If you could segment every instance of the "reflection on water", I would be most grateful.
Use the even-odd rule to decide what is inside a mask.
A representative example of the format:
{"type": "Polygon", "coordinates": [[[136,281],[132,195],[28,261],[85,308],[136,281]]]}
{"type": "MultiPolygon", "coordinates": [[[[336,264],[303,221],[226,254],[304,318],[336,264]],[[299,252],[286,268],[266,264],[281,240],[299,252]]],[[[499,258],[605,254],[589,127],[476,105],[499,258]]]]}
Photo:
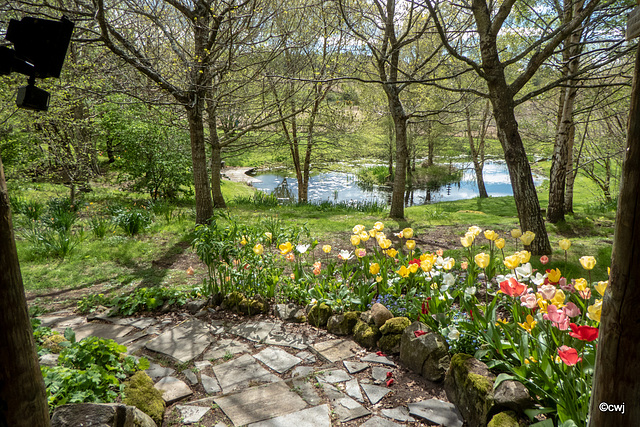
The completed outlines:
{"type": "MultiPolygon", "coordinates": [[[[318,174],[310,177],[308,199],[313,202],[330,201],[337,202],[366,201],[390,204],[391,198],[391,188],[377,186],[371,187],[360,186],[356,180],[355,174],[339,172],[331,172],[318,174]]],[[[475,198],[479,195],[472,163],[454,163],[454,166],[463,170],[463,176],[460,182],[434,188],[415,188],[405,193],[405,204],[409,206],[427,204],[437,202],[475,198]]],[[[254,187],[266,193],[271,194],[284,201],[297,201],[298,182],[295,178],[287,177],[283,174],[270,172],[257,174],[256,178],[262,181],[253,183],[254,187]]],[[[486,188],[489,195],[494,197],[509,196],[513,194],[507,168],[505,162],[486,161],[483,173],[486,188]]],[[[544,178],[533,175],[536,186],[540,184],[544,178]]]]}

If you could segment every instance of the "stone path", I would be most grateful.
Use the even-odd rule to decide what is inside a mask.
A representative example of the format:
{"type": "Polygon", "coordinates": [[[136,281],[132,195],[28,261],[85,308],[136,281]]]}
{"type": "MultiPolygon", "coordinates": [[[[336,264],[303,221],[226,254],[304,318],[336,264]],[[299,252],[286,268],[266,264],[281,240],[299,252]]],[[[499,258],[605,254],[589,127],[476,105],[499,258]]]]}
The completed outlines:
{"type": "MultiPolygon", "coordinates": [[[[368,352],[350,339],[340,338],[308,327],[311,332],[303,333],[284,322],[272,319],[241,318],[233,322],[199,320],[186,314],[178,314],[182,321],[159,321],[154,318],[112,318],[93,316],[91,321],[70,312],[58,312],[40,318],[50,327],[63,332],[66,327],[73,328],[78,338],[93,335],[113,339],[127,346],[130,354],[147,357],[151,363],[148,373],[166,401],[165,424],[176,426],[193,425],[217,427],[245,426],[256,427],[327,427],[335,425],[382,427],[404,425],[437,425],[461,427],[463,422],[456,408],[447,402],[422,396],[399,403],[392,398],[395,389],[386,385],[387,379],[402,373],[405,368],[397,365],[394,358],[368,352]]],[[[41,363],[57,363],[48,354],[41,363]]]]}

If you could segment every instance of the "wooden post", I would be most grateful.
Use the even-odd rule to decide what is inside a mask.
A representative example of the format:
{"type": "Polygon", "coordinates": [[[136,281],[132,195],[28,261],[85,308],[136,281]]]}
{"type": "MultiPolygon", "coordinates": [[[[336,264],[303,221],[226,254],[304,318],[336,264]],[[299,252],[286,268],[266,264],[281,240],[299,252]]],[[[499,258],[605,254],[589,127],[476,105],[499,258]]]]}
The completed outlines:
{"type": "Polygon", "coordinates": [[[39,366],[33,338],[33,334],[28,312],[14,238],[9,201],[2,163],[0,157],[0,427],[50,427],[50,421],[45,387],[39,366]]]}
{"type": "Polygon", "coordinates": [[[627,140],[618,202],[611,270],[608,287],[603,298],[603,302],[593,387],[591,398],[589,427],[611,426],[640,426],[640,380],[637,375],[640,364],[640,311],[638,307],[640,300],[640,87],[640,48],[636,55],[635,71],[633,80],[627,140]]]}

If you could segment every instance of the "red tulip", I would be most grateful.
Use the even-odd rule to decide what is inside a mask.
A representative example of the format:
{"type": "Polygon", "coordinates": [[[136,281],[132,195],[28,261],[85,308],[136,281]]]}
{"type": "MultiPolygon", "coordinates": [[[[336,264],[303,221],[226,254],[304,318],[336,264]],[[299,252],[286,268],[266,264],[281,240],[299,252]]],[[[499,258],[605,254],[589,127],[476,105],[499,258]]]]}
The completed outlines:
{"type": "Polygon", "coordinates": [[[585,325],[579,326],[572,322],[570,325],[571,330],[570,335],[575,338],[585,341],[591,342],[598,338],[599,332],[599,328],[592,327],[585,325]]]}
{"type": "Polygon", "coordinates": [[[558,349],[558,354],[561,360],[568,366],[572,366],[582,361],[582,358],[578,357],[577,349],[569,347],[565,345],[558,349]]]}
{"type": "Polygon", "coordinates": [[[518,297],[524,294],[527,289],[526,285],[520,283],[514,278],[512,277],[500,283],[500,288],[502,292],[509,296],[514,297],[518,297]]]}

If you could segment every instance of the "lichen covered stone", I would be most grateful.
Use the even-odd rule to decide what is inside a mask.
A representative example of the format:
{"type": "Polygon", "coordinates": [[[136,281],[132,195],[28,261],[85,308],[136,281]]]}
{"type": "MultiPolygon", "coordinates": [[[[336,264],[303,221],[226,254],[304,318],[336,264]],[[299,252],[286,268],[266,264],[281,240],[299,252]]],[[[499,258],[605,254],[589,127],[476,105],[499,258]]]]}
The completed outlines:
{"type": "Polygon", "coordinates": [[[165,407],[165,403],[162,397],[162,393],[154,387],[154,384],[150,377],[143,371],[138,371],[126,382],[124,391],[125,397],[122,401],[127,405],[135,406],[143,412],[150,416],[157,425],[162,425],[162,421],[164,416],[165,407]]]}
{"type": "Polygon", "coordinates": [[[333,312],[330,306],[325,303],[321,303],[313,306],[310,310],[308,316],[308,322],[312,325],[318,327],[327,325],[329,319],[333,312]]]}
{"type": "Polygon", "coordinates": [[[514,411],[508,411],[506,412],[501,412],[493,416],[486,427],[519,427],[520,425],[517,417],[514,411]]]}
{"type": "Polygon", "coordinates": [[[345,313],[331,316],[327,324],[327,328],[328,332],[338,335],[348,335],[352,334],[354,328],[358,320],[358,312],[347,312],[345,313]]]}
{"type": "Polygon", "coordinates": [[[393,317],[385,322],[380,328],[380,332],[384,335],[391,334],[402,334],[406,328],[410,326],[411,323],[409,319],[405,317],[393,317]]]}
{"type": "Polygon", "coordinates": [[[384,353],[395,354],[400,352],[400,346],[401,342],[402,334],[389,334],[385,335],[382,335],[378,342],[378,346],[384,353]]]}
{"type": "Polygon", "coordinates": [[[444,386],[448,398],[459,409],[469,426],[483,426],[487,425],[489,414],[494,404],[493,384],[495,377],[484,363],[467,354],[460,353],[452,356],[450,367],[446,374],[444,386]]]}
{"type": "Polygon", "coordinates": [[[360,320],[358,320],[353,330],[354,336],[354,340],[361,345],[366,348],[371,349],[375,347],[378,340],[380,339],[381,335],[378,327],[374,325],[370,325],[360,320]]]}
{"type": "Polygon", "coordinates": [[[400,349],[400,358],[403,363],[413,371],[421,375],[428,380],[436,382],[442,381],[449,366],[450,359],[447,342],[441,335],[432,331],[426,324],[416,321],[407,327],[402,334],[400,349]],[[419,330],[426,332],[419,336],[414,333],[419,330]]]}

